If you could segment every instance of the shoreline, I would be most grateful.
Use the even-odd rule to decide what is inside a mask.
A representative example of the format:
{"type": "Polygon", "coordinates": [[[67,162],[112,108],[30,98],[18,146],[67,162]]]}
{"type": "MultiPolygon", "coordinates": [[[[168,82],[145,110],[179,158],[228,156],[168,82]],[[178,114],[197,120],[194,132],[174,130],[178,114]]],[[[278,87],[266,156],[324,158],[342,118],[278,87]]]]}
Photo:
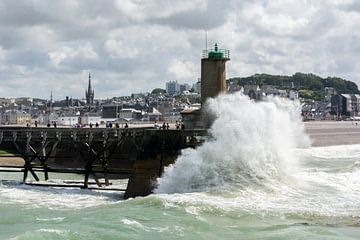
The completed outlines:
{"type": "Polygon", "coordinates": [[[348,121],[316,121],[312,122],[304,122],[305,130],[310,137],[312,141],[312,147],[326,146],[343,145],[347,145],[360,144],[360,123],[356,125],[356,122],[348,121]]]}

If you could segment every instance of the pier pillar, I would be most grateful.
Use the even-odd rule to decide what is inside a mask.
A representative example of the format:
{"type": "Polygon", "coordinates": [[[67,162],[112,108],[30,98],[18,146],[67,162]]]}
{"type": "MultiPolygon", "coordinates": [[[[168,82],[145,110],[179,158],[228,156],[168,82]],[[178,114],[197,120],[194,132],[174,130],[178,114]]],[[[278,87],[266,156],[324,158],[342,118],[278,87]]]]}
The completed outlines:
{"type": "Polygon", "coordinates": [[[139,159],[135,162],[132,176],[129,179],[126,191],[124,197],[126,199],[139,196],[146,196],[152,193],[156,185],[156,181],[158,177],[162,177],[158,174],[163,174],[164,167],[174,163],[177,157],[177,155],[162,154],[158,154],[154,157],[150,157],[145,159],[139,159]]]}
{"type": "Polygon", "coordinates": [[[132,176],[129,179],[126,191],[124,197],[125,199],[140,196],[146,196],[152,193],[153,189],[155,186],[157,177],[159,177],[159,172],[161,172],[161,155],[159,154],[153,158],[139,159],[135,162],[132,176]]]}

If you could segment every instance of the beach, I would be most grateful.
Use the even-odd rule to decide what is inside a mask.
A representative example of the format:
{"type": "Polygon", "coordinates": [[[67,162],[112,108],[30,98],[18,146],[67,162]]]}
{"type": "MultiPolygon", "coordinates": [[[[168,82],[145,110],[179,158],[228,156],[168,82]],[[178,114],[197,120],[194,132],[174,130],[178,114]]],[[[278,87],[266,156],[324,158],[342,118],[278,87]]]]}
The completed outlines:
{"type": "Polygon", "coordinates": [[[312,140],[312,146],[316,147],[317,146],[326,146],[341,145],[360,144],[360,122],[344,121],[314,121],[312,122],[304,122],[305,126],[306,132],[312,140]]]}

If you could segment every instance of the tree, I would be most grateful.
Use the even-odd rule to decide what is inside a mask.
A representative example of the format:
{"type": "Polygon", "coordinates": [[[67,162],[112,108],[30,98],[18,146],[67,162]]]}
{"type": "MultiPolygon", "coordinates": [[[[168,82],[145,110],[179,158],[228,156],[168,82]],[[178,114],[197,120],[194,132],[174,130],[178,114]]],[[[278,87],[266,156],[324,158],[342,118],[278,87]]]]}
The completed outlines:
{"type": "Polygon", "coordinates": [[[298,72],[291,76],[287,76],[264,74],[255,74],[251,76],[247,77],[235,77],[227,80],[233,82],[233,84],[241,85],[241,86],[249,84],[266,85],[273,85],[273,86],[286,89],[293,84],[299,92],[299,95],[304,98],[318,100],[322,100],[325,94],[324,87],[332,87],[336,89],[337,93],[358,94],[360,93],[358,87],[354,82],[350,81],[337,77],[333,77],[321,78],[321,77],[311,73],[302,73],[298,72]]]}
{"type": "Polygon", "coordinates": [[[151,94],[157,95],[161,95],[166,93],[166,90],[164,90],[166,89],[156,88],[152,90],[151,94]]]}

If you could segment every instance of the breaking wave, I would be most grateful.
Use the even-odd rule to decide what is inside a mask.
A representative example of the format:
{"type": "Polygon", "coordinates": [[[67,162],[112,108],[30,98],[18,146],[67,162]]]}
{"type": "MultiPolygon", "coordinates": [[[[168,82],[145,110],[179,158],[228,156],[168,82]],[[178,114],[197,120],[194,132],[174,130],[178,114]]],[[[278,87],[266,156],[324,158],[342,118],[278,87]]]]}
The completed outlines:
{"type": "Polygon", "coordinates": [[[209,131],[212,139],[196,149],[185,149],[175,163],[166,168],[162,177],[158,179],[156,193],[175,193],[234,190],[234,188],[243,188],[256,185],[261,186],[281,181],[289,181],[293,172],[298,169],[298,160],[293,151],[297,148],[310,146],[310,140],[305,131],[300,114],[301,107],[299,103],[283,99],[270,97],[260,102],[256,102],[238,92],[234,94],[222,95],[208,102],[209,110],[217,117],[209,131]]]}

